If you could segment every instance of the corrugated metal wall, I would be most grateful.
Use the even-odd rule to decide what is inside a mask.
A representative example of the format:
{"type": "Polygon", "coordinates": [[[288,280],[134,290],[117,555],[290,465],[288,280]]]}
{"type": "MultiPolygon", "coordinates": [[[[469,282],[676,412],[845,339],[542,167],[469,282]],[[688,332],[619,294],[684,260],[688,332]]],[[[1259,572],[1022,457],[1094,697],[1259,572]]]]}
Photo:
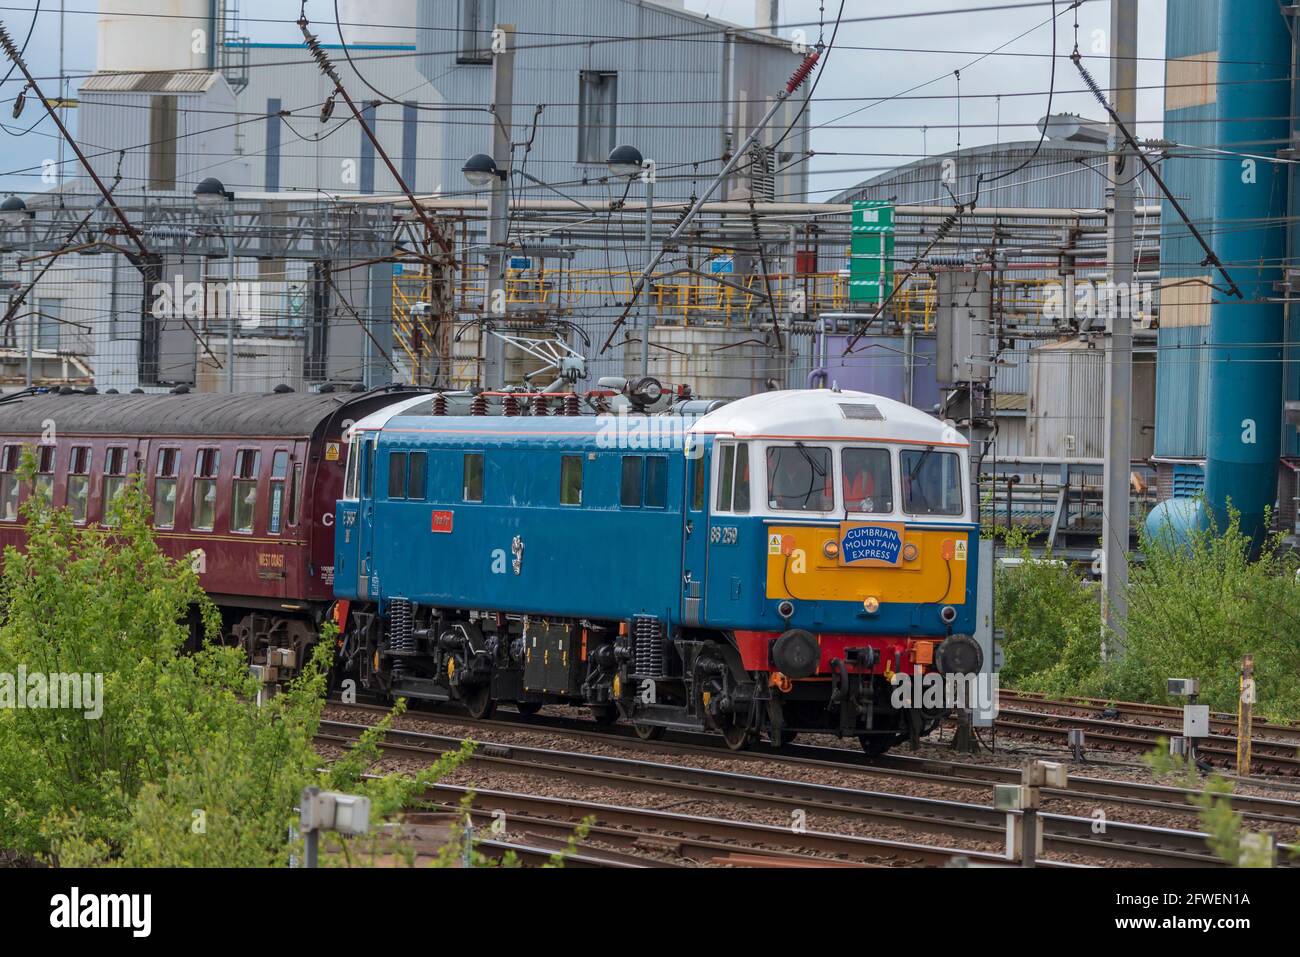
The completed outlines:
{"type": "MultiPolygon", "coordinates": [[[[1168,202],[1163,202],[1161,236],[1162,312],[1157,344],[1155,456],[1196,459],[1205,455],[1207,378],[1208,302],[1213,291],[1197,280],[1209,272],[1201,263],[1205,253],[1168,202]]],[[[1171,62],[1216,51],[1218,0],[1171,0],[1167,3],[1166,56],[1171,62]]],[[[1176,154],[1162,164],[1162,176],[1198,229],[1209,236],[1215,192],[1216,159],[1205,155],[1180,159],[1176,154]]],[[[1216,103],[1209,102],[1165,110],[1164,136],[1181,144],[1211,144],[1215,134],[1216,103]]],[[[1186,95],[1185,80],[1174,67],[1173,79],[1180,96],[1186,95]]],[[[1215,68],[1208,64],[1211,80],[1215,68]]]]}

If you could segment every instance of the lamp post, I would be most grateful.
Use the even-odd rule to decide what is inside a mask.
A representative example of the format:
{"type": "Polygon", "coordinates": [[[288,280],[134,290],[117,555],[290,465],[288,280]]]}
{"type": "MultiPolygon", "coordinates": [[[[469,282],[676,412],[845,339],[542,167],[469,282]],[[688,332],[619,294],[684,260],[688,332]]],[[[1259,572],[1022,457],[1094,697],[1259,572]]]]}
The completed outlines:
{"type": "MultiPolygon", "coordinates": [[[[619,145],[610,152],[607,162],[610,173],[613,177],[631,179],[640,175],[645,185],[645,216],[644,237],[647,267],[652,261],[655,253],[653,243],[653,212],[654,166],[653,161],[647,161],[636,147],[628,145],[619,145]]],[[[652,306],[647,296],[641,307],[642,319],[641,378],[649,375],[649,352],[652,316],[652,306]]]]}
{"type": "MultiPolygon", "coordinates": [[[[200,211],[209,211],[219,218],[224,213],[228,218],[233,212],[234,193],[226,190],[223,183],[215,177],[208,177],[197,184],[193,191],[193,197],[196,205],[200,211]]],[[[228,288],[226,297],[227,321],[227,348],[226,357],[227,391],[233,394],[235,390],[234,360],[234,334],[235,316],[231,304],[230,290],[228,288]]],[[[235,282],[235,273],[233,247],[230,235],[230,225],[229,220],[222,232],[225,242],[231,283],[235,282]]]]}
{"type": "MultiPolygon", "coordinates": [[[[0,219],[6,226],[17,227],[35,218],[35,213],[29,209],[22,198],[15,195],[7,198],[0,205],[0,219]]],[[[30,389],[33,384],[34,327],[39,320],[39,313],[29,306],[26,335],[25,362],[25,386],[30,389]]],[[[28,259],[30,264],[31,276],[26,295],[31,296],[34,292],[36,276],[35,253],[34,249],[35,239],[33,234],[29,239],[28,259]]]]}
{"type": "MultiPolygon", "coordinates": [[[[488,316],[504,320],[507,313],[507,300],[505,284],[508,231],[509,172],[501,168],[494,157],[485,153],[471,155],[461,169],[468,183],[477,189],[490,188],[487,236],[489,250],[485,310],[488,316]]],[[[498,388],[505,383],[492,381],[493,377],[503,377],[497,341],[480,333],[480,338],[484,361],[483,380],[480,384],[489,389],[498,388]]]]}

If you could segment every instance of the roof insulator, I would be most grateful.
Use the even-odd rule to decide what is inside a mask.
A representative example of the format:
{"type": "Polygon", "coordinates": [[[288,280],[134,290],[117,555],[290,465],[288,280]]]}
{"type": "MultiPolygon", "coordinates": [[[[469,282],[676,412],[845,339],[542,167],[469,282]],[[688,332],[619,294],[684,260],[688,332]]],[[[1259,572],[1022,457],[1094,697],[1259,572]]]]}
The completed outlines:
{"type": "Polygon", "coordinates": [[[186,385],[178,385],[170,390],[171,394],[180,395],[190,393],[190,387],[186,385]]]}
{"type": "Polygon", "coordinates": [[[349,391],[353,393],[362,393],[367,391],[366,386],[361,383],[357,383],[352,385],[349,391]]]}
{"type": "Polygon", "coordinates": [[[275,386],[272,391],[275,394],[280,394],[293,393],[295,390],[287,384],[282,383],[275,386]]]}

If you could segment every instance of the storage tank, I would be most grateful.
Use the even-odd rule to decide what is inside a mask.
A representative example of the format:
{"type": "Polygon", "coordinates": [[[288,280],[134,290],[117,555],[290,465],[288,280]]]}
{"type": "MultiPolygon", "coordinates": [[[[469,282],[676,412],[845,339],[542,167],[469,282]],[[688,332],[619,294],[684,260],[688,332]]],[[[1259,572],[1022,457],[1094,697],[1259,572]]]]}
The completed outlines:
{"type": "MultiPolygon", "coordinates": [[[[1029,389],[1027,407],[1027,455],[1050,458],[1099,459],[1105,455],[1105,349],[1088,342],[1072,339],[1038,346],[1029,353],[1029,389]]],[[[1145,460],[1152,454],[1154,429],[1154,356],[1150,353],[1134,352],[1133,362],[1131,457],[1133,461],[1145,460]]]]}
{"type": "MultiPolygon", "coordinates": [[[[416,0],[338,0],[339,19],[343,39],[350,45],[415,45],[416,0]]],[[[444,33],[441,42],[445,44],[452,34],[444,33]]]]}
{"type": "Polygon", "coordinates": [[[210,0],[99,0],[96,70],[112,72],[159,72],[209,69],[211,65],[211,40],[213,5],[210,0]]]}

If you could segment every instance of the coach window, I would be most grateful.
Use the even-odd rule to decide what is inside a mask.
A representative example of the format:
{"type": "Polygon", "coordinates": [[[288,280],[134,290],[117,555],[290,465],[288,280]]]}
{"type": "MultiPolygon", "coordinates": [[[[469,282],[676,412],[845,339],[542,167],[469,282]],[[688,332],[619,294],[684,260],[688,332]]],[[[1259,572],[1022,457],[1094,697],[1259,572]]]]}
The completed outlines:
{"type": "Polygon", "coordinates": [[[422,501],[427,498],[427,452],[410,452],[407,476],[407,498],[411,500],[422,501]]]}
{"type": "Polygon", "coordinates": [[[42,445],[37,448],[37,470],[34,482],[34,491],[47,505],[52,503],[53,495],[53,486],[57,447],[53,445],[42,445]]]}
{"type": "Polygon", "coordinates": [[[240,449],[236,451],[232,487],[232,502],[230,528],[231,532],[249,533],[253,531],[256,508],[258,482],[260,466],[260,450],[252,449],[240,449]]]}
{"type": "Polygon", "coordinates": [[[175,524],[177,481],[180,455],[180,450],[175,448],[163,448],[158,451],[155,472],[154,499],[154,525],[159,528],[173,528],[175,524]]]}
{"type": "Polygon", "coordinates": [[[468,502],[482,502],[484,486],[483,453],[465,453],[463,460],[463,501],[468,502]]]}
{"type": "Polygon", "coordinates": [[[768,508],[779,510],[827,512],[834,510],[834,491],[831,453],[829,448],[804,446],[801,442],[791,446],[774,446],[767,449],[768,508]]]}
{"type": "Polygon", "coordinates": [[[644,458],[640,456],[624,456],[622,460],[622,469],[620,499],[620,506],[627,508],[639,508],[642,504],[642,495],[644,464],[644,458]]]}
{"type": "Polygon", "coordinates": [[[110,516],[110,507],[121,495],[126,482],[127,452],[126,447],[109,447],[106,452],[101,504],[104,524],[117,524],[110,516]]]}
{"type": "Polygon", "coordinates": [[[560,494],[560,504],[578,506],[582,505],[583,479],[583,457],[579,455],[565,455],[561,457],[560,494]]]}
{"type": "Polygon", "coordinates": [[[717,511],[744,514],[750,511],[750,486],[749,445],[742,443],[721,445],[719,459],[717,511]]]}
{"type": "Polygon", "coordinates": [[[89,477],[91,462],[91,448],[87,446],[77,446],[71,448],[67,484],[67,504],[70,510],[75,524],[85,524],[88,515],[89,477]]]}
{"type": "Polygon", "coordinates": [[[19,481],[16,472],[20,459],[21,449],[20,445],[5,445],[0,456],[0,519],[7,521],[16,521],[18,517],[19,491],[19,481]]]}
{"type": "Polygon", "coordinates": [[[900,465],[904,509],[908,514],[957,516],[962,514],[962,499],[959,455],[949,452],[941,452],[929,448],[903,450],[900,454],[900,465]]]}
{"type": "Polygon", "coordinates": [[[196,530],[211,531],[214,527],[217,488],[220,465],[220,450],[212,448],[198,450],[195,467],[195,479],[193,489],[193,505],[192,528],[196,530]]]}
{"type": "Polygon", "coordinates": [[[286,480],[288,473],[288,452],[284,450],[276,450],[273,455],[270,488],[270,498],[268,522],[268,534],[279,534],[281,530],[285,508],[286,480]]]}
{"type": "Polygon", "coordinates": [[[295,463],[293,467],[293,476],[289,491],[288,516],[288,524],[295,528],[299,523],[299,504],[301,500],[303,467],[301,463],[295,463]]]}
{"type": "Polygon", "coordinates": [[[842,496],[846,511],[881,514],[893,512],[892,472],[889,449],[875,448],[845,448],[842,452],[842,496]]]}
{"type": "Polygon", "coordinates": [[[388,477],[388,499],[393,500],[401,500],[406,498],[406,492],[408,457],[406,452],[390,452],[389,456],[388,477]]]}
{"type": "Polygon", "coordinates": [[[651,455],[646,457],[646,468],[644,505],[648,508],[666,508],[667,498],[668,460],[666,456],[651,455]]]}

